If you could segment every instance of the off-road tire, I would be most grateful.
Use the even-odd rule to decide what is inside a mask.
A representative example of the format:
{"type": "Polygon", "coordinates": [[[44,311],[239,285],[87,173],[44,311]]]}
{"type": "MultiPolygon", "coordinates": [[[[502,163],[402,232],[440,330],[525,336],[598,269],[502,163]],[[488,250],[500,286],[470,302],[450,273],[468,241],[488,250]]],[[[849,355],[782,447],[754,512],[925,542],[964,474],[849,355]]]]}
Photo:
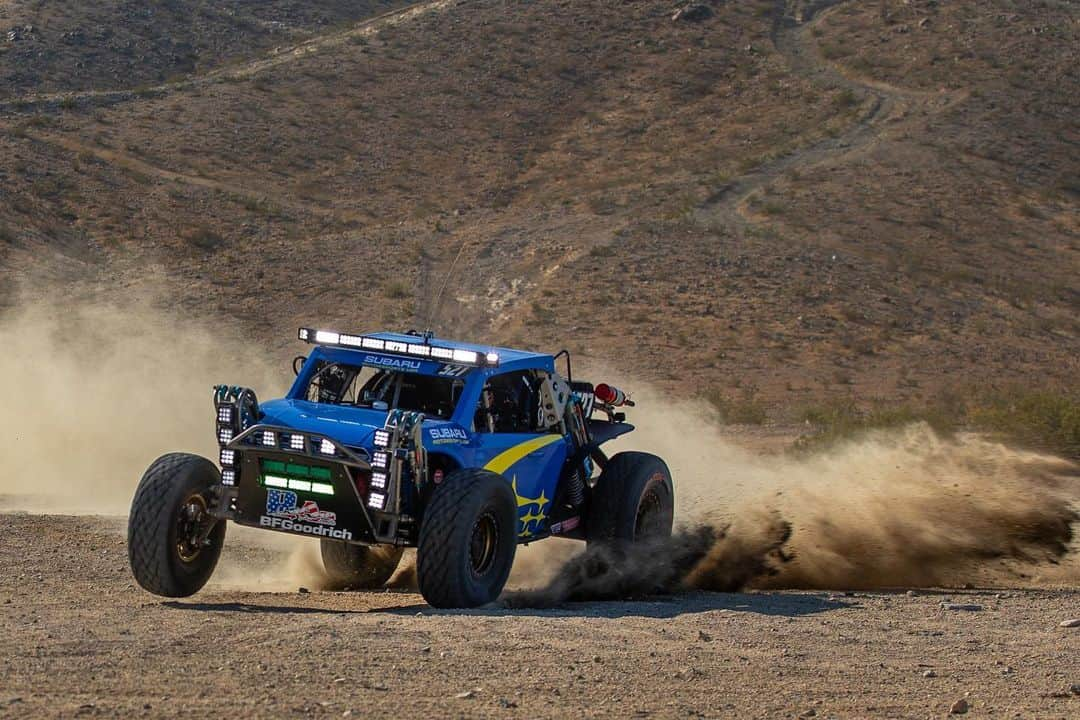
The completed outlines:
{"type": "Polygon", "coordinates": [[[615,455],[608,460],[592,492],[587,520],[586,535],[588,544],[622,544],[671,535],[674,511],[674,489],[669,469],[660,457],[640,452],[623,452],[615,455]]]}
{"type": "Polygon", "coordinates": [[[388,581],[397,568],[404,549],[388,545],[367,546],[320,538],[320,547],[323,564],[329,583],[330,589],[341,590],[367,590],[380,588],[388,581]]]}
{"type": "Polygon", "coordinates": [[[138,486],[132,502],[128,525],[128,550],[130,566],[137,583],[149,592],[166,597],[187,597],[201,589],[210,577],[218,561],[225,538],[225,520],[218,520],[208,536],[209,544],[201,548],[189,560],[182,557],[178,541],[178,518],[186,502],[198,494],[208,506],[212,496],[209,488],[220,483],[220,472],[210,460],[181,452],[161,456],[147,469],[138,486]]]}
{"type": "Polygon", "coordinates": [[[451,472],[435,490],[423,517],[417,551],[417,579],[420,591],[426,601],[435,608],[466,608],[484,605],[497,599],[509,575],[516,550],[518,530],[516,497],[508,482],[498,474],[478,469],[468,469],[451,472]]]}

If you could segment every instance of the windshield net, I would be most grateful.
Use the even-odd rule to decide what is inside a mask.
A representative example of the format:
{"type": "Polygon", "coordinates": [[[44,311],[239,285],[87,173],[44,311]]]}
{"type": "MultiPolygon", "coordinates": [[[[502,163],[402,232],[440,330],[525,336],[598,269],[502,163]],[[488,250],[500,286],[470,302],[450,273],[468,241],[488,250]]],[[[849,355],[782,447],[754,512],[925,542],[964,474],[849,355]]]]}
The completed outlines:
{"type": "Polygon", "coordinates": [[[306,390],[306,399],[312,402],[386,410],[395,409],[421,412],[430,417],[450,419],[464,386],[464,381],[458,378],[423,375],[320,360],[306,390]]]}

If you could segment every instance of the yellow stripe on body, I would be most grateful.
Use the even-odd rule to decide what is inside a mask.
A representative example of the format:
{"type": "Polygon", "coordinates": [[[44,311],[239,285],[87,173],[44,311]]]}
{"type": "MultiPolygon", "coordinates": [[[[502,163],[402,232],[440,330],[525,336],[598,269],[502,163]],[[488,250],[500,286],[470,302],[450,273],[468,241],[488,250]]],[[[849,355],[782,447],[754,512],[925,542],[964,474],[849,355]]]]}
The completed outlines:
{"type": "Polygon", "coordinates": [[[495,457],[485,465],[483,469],[500,474],[504,473],[512,466],[530,453],[563,439],[562,435],[554,434],[548,434],[524,442],[507,449],[495,457]]]}

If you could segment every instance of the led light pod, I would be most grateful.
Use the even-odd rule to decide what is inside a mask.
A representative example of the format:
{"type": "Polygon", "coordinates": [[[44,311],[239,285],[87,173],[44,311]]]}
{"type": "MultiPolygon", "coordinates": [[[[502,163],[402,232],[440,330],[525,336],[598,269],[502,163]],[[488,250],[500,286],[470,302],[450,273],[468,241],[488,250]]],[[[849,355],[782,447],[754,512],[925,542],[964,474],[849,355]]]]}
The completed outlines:
{"type": "Polygon", "coordinates": [[[372,487],[379,489],[385,489],[387,482],[387,476],[385,473],[377,472],[372,473],[370,483],[372,487]]]}
{"type": "Polygon", "coordinates": [[[386,430],[375,430],[373,441],[376,447],[384,448],[389,446],[390,440],[390,433],[386,430]]]}
{"type": "Polygon", "coordinates": [[[422,358],[430,358],[444,360],[467,365],[495,367],[500,363],[500,354],[494,351],[484,353],[462,348],[442,347],[430,344],[429,338],[423,338],[423,342],[415,342],[404,340],[394,340],[358,335],[345,334],[333,331],[302,328],[298,331],[298,339],[313,343],[371,350],[422,358]]]}
{"type": "Polygon", "coordinates": [[[235,451],[230,449],[222,449],[220,452],[220,465],[223,467],[233,467],[235,463],[235,451]]]}
{"type": "Polygon", "coordinates": [[[475,351],[460,349],[453,349],[453,358],[455,362],[470,364],[477,364],[479,355],[475,351]]]}
{"type": "Polygon", "coordinates": [[[234,470],[222,470],[221,477],[222,485],[230,486],[234,486],[236,483],[236,474],[234,470]]]}
{"type": "Polygon", "coordinates": [[[381,510],[384,508],[386,500],[386,495],[382,493],[376,493],[374,492],[369,495],[368,504],[369,507],[377,510],[381,510]]]}
{"type": "Polygon", "coordinates": [[[289,445],[290,449],[300,451],[304,450],[304,435],[293,434],[289,436],[289,445]]]}

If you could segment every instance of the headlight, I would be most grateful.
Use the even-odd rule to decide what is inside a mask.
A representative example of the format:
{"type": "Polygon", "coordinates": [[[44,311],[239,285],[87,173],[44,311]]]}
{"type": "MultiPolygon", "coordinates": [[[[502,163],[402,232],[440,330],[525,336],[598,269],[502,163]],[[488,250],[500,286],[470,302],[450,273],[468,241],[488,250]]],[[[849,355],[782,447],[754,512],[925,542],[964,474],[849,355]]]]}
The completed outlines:
{"type": "Polygon", "coordinates": [[[233,467],[235,463],[235,451],[230,449],[222,449],[220,453],[220,465],[223,467],[233,467]]]}
{"type": "Polygon", "coordinates": [[[234,486],[236,483],[236,474],[234,470],[223,470],[221,474],[221,480],[223,485],[230,486],[234,486]]]}
{"type": "Polygon", "coordinates": [[[372,474],[370,483],[373,488],[380,489],[385,489],[387,481],[387,474],[377,472],[372,474]]]}
{"type": "Polygon", "coordinates": [[[385,504],[386,498],[385,494],[381,493],[374,493],[374,492],[369,495],[368,506],[373,509],[382,510],[385,504]]]}
{"type": "Polygon", "coordinates": [[[375,446],[383,448],[388,447],[390,442],[390,433],[385,430],[375,430],[373,442],[375,446]]]}

